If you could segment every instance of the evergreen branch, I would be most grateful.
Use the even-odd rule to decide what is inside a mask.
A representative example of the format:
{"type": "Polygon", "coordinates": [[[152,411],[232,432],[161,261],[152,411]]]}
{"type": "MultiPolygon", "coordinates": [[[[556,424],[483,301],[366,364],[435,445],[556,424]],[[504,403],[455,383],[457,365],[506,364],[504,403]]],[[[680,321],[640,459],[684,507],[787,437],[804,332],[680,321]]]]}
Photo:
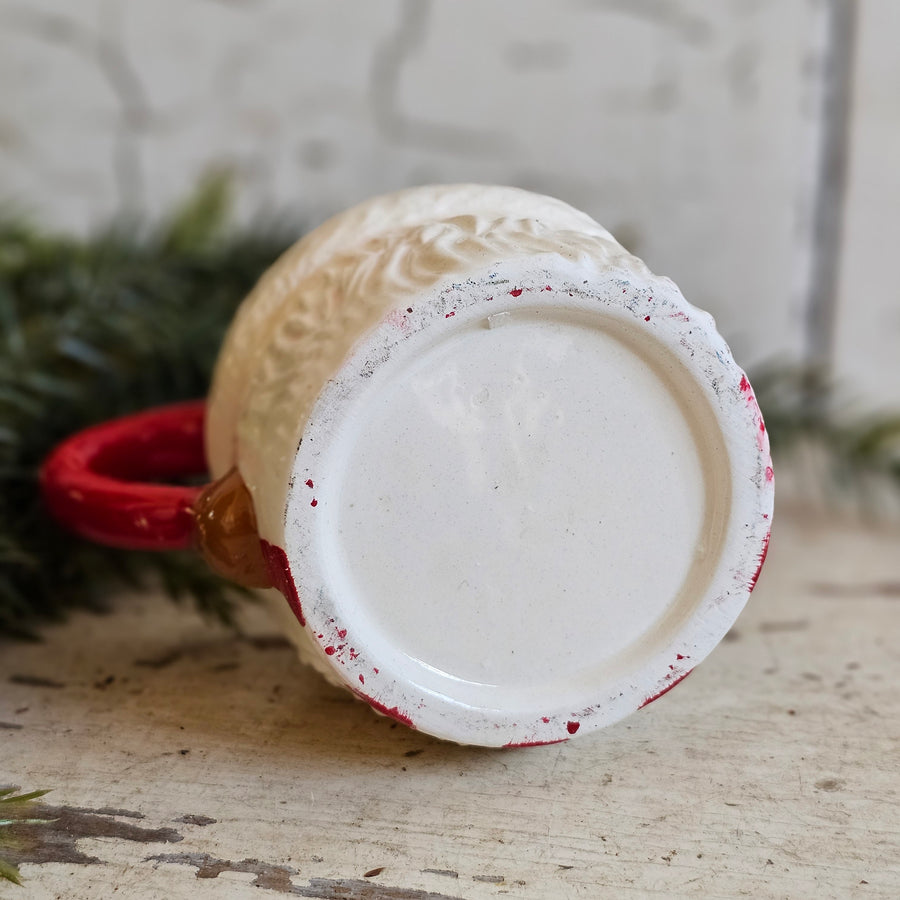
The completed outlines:
{"type": "Polygon", "coordinates": [[[123,586],[142,587],[153,579],[174,597],[193,596],[200,611],[231,622],[237,593],[209,572],[200,559],[178,554],[129,553],[95,546],[63,532],[49,519],[40,502],[37,474],[41,461],[60,439],[87,425],[150,406],[205,395],[222,336],[237,307],[263,271],[290,242],[282,229],[249,229],[242,233],[227,232],[228,179],[219,174],[209,177],[166,226],[152,233],[119,226],[86,241],[47,235],[19,221],[0,221],[0,636],[30,637],[39,620],[56,619],[73,607],[100,608],[109,592],[123,586]]]}

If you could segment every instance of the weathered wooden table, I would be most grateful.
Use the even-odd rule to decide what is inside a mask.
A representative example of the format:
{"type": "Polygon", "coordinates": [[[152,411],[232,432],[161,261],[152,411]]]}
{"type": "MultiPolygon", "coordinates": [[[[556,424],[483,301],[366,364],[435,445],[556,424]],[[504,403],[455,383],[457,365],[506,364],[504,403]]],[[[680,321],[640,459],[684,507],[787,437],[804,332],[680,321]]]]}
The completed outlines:
{"type": "Polygon", "coordinates": [[[442,744],[376,715],[302,667],[259,608],[248,613],[245,636],[238,638],[157,597],[123,597],[111,616],[80,615],[47,631],[45,644],[0,646],[0,782],[28,789],[51,788],[42,811],[57,821],[33,828],[33,843],[18,852],[26,887],[0,886],[0,896],[39,898],[297,896],[364,900],[512,897],[543,898],[646,896],[900,897],[900,534],[781,514],[776,520],[769,563],[750,605],[727,640],[679,689],[607,731],[559,746],[495,752],[442,744]]]}

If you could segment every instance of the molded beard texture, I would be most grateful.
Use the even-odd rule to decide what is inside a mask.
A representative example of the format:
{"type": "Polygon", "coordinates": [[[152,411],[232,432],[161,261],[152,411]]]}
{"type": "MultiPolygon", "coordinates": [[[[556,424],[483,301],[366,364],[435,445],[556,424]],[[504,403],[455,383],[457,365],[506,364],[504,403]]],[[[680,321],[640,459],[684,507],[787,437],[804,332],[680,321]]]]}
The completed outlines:
{"type": "Polygon", "coordinates": [[[375,199],[330,221],[295,246],[264,277],[237,316],[217,367],[207,426],[207,447],[214,476],[236,464],[252,496],[262,540],[284,552],[285,583],[298,624],[291,627],[304,658],[383,712],[439,737],[492,746],[549,743],[611,723],[672,688],[715,646],[736,618],[754,585],[773,510],[767,434],[749,384],[707,314],[690,305],[670,280],[654,276],[593,220],[557,201],[511,188],[427,187],[375,199]]]}

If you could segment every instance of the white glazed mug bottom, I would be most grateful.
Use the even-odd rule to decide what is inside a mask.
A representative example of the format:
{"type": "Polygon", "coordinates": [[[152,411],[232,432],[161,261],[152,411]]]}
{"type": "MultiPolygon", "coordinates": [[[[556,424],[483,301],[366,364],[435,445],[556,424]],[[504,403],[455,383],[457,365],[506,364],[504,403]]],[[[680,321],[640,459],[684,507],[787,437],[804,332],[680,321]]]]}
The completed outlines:
{"type": "MultiPolygon", "coordinates": [[[[283,586],[292,606],[279,606],[304,659],[387,715],[441,738],[492,747],[554,743],[614,722],[672,688],[705,657],[730,627],[752,590],[766,546],[772,508],[771,469],[764,426],[748,383],[707,315],[688,305],[671,281],[654,277],[641,265],[604,264],[577,254],[533,252],[508,258],[480,259],[400,297],[361,330],[299,417],[280,501],[251,470],[247,479],[257,505],[277,503],[280,515],[263,517],[262,535],[284,567],[283,586]]],[[[257,457],[266,453],[257,433],[250,431],[257,457]]]]}

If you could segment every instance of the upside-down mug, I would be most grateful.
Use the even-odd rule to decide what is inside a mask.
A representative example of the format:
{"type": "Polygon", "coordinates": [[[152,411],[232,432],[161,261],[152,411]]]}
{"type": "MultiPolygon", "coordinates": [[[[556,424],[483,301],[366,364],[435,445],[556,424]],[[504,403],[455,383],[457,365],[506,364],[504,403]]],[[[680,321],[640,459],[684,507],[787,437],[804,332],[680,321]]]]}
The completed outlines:
{"type": "Polygon", "coordinates": [[[715,647],[744,607],[765,558],[773,503],[773,479],[766,429],[749,383],[707,314],[690,305],[671,281],[654,275],[591,218],[559,201],[512,188],[465,185],[419,188],[373,199],[324,223],[280,258],[243,303],[223,344],[208,401],[165,407],[89,429],[63,443],[44,464],[43,485],[49,508],[63,523],[89,538],[122,546],[159,549],[196,545],[215,567],[246,585],[279,588],[286,625],[303,659],[386,715],[440,738],[491,747],[557,743],[617,721],[674,687],[715,647]],[[205,469],[215,479],[205,490],[146,483],[205,469]]]}

